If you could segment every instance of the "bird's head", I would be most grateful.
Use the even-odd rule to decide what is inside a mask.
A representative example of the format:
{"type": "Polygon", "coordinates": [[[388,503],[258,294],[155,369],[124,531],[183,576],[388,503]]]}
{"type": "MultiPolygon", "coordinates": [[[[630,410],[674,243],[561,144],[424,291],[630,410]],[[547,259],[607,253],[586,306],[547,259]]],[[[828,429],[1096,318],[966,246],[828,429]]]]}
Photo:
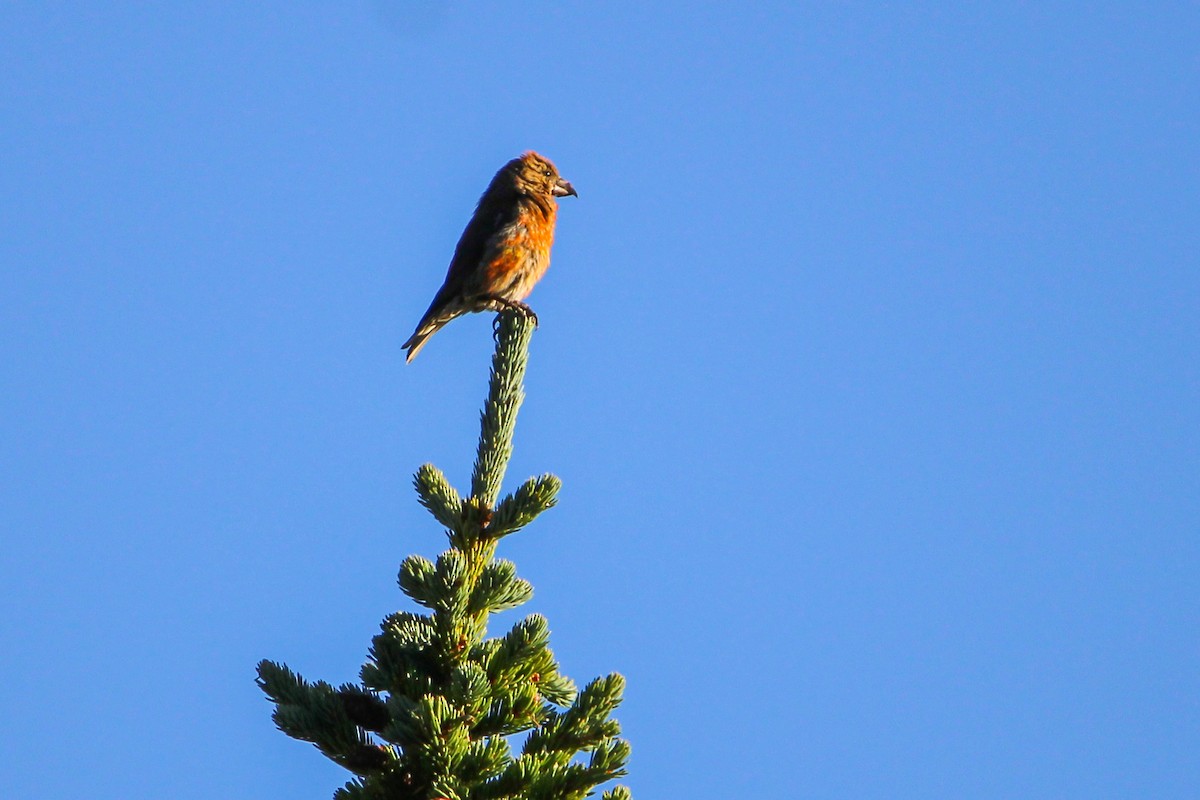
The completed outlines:
{"type": "Polygon", "coordinates": [[[554,164],[548,159],[532,150],[508,163],[506,170],[510,173],[514,187],[520,193],[525,194],[557,197],[578,196],[571,184],[560,176],[554,164]]]}

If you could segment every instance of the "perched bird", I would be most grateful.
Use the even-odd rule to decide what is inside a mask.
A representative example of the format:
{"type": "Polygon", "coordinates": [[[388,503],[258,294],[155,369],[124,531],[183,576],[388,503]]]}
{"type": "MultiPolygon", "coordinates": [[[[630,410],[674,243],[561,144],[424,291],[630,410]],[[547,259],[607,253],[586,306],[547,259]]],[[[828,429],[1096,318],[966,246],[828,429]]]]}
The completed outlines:
{"type": "Polygon", "coordinates": [[[406,362],[411,362],[429,338],[451,320],[466,313],[509,308],[518,310],[536,320],[536,316],[523,301],[548,268],[555,227],[557,198],[578,195],[571,184],[559,176],[557,169],[548,159],[532,151],[512,160],[499,170],[482,196],[457,245],[443,284],[411,336],[403,345],[407,352],[406,362]]]}

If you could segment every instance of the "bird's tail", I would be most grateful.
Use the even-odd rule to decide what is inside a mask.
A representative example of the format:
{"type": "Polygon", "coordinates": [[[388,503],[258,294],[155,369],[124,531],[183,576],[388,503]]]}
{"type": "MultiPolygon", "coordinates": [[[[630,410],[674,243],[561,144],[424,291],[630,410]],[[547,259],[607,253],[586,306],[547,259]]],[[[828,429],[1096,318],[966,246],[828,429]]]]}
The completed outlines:
{"type": "Polygon", "coordinates": [[[410,363],[416,356],[431,336],[459,314],[452,314],[423,319],[409,339],[401,347],[407,350],[406,363],[410,363]]]}

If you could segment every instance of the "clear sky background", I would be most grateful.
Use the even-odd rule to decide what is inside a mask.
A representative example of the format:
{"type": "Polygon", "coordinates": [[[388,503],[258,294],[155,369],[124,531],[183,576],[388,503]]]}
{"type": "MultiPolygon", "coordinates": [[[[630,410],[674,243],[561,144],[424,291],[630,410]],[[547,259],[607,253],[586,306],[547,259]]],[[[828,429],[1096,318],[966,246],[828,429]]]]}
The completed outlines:
{"type": "Polygon", "coordinates": [[[540,316],[508,487],[547,470],[564,479],[560,505],[501,549],[534,585],[565,672],[581,682],[615,669],[629,678],[621,718],[634,751],[628,785],[649,798],[1197,798],[1200,788],[1200,12],[1195,3],[376,3],[4,3],[0,14],[0,340],[0,797],[328,798],[350,775],[274,729],[252,669],[265,656],[332,683],[354,679],[381,617],[408,604],[394,584],[402,558],[445,548],[439,526],[417,505],[409,479],[428,460],[467,485],[492,343],[489,315],[455,321],[407,367],[400,347],[440,283],[457,237],[495,169],[527,148],[551,156],[581,195],[562,201],[552,269],[530,299],[540,316]]]}

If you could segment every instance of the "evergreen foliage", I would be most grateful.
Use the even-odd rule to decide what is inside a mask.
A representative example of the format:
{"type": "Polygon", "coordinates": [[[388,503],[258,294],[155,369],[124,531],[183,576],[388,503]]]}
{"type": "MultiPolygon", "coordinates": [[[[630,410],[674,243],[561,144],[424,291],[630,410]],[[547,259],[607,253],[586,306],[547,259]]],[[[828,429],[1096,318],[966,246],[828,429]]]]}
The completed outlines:
{"type": "MultiPolygon", "coordinates": [[[[401,563],[398,580],[401,590],[428,613],[395,612],[384,620],[360,672],[360,684],[309,683],[283,665],[265,660],[258,665],[258,684],[276,706],[272,720],[287,735],[309,743],[357,776],[334,794],[335,800],[575,800],[591,795],[598,786],[624,774],[629,748],[612,713],[621,700],[625,680],[617,673],[593,680],[581,692],[561,671],[549,647],[549,626],[542,615],[530,614],[502,636],[487,638],[488,615],[526,603],[534,591],[511,562],[493,557],[500,538],[519,530],[553,505],[561,483],[552,474],[530,479],[501,501],[500,489],[510,457],[533,323],[520,313],[501,312],[470,497],[463,499],[438,468],[426,463],[413,479],[420,502],[446,530],[451,547],[433,562],[414,554],[401,563]]],[[[603,793],[604,800],[631,800],[627,787],[617,786],[603,793]]]]}

